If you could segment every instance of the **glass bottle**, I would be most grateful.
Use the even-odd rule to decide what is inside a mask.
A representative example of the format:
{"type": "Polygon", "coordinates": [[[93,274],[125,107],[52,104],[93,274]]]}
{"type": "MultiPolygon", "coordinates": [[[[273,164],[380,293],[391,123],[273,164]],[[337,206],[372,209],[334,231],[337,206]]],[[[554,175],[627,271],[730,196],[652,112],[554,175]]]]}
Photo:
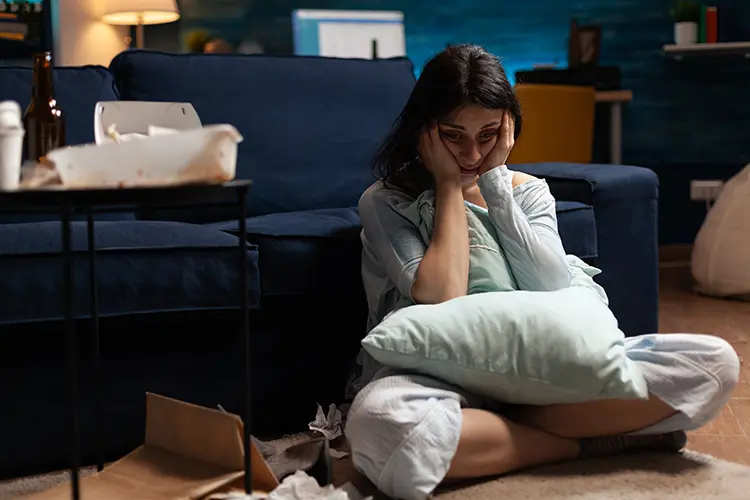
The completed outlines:
{"type": "Polygon", "coordinates": [[[24,149],[26,160],[37,162],[49,152],[65,145],[65,121],[54,95],[54,88],[52,74],[52,57],[51,52],[42,52],[34,55],[32,96],[24,115],[24,126],[25,130],[24,149]]]}

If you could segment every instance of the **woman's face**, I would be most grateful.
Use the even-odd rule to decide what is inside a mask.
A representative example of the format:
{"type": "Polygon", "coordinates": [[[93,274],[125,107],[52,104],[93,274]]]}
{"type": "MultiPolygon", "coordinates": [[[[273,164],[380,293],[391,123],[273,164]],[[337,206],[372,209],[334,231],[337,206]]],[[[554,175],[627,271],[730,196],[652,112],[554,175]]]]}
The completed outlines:
{"type": "Polygon", "coordinates": [[[500,109],[488,109],[474,104],[470,104],[460,108],[451,115],[438,122],[438,130],[446,146],[454,157],[462,171],[462,177],[474,180],[484,159],[495,146],[502,121],[504,110],[500,109]]]}

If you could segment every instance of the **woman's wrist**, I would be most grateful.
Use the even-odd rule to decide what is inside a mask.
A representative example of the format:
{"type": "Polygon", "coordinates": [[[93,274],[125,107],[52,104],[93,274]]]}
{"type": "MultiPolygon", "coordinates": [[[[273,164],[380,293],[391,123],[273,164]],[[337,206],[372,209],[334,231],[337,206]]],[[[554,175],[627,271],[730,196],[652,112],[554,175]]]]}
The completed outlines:
{"type": "Polygon", "coordinates": [[[496,205],[501,204],[512,196],[513,189],[512,186],[512,172],[504,165],[493,168],[478,178],[477,184],[482,195],[488,205],[496,205]]]}
{"type": "Polygon", "coordinates": [[[489,169],[481,174],[476,182],[480,185],[480,188],[482,184],[490,184],[499,180],[504,180],[506,181],[510,178],[512,178],[512,174],[506,165],[503,164],[489,169]]]}
{"type": "Polygon", "coordinates": [[[499,164],[497,164],[486,166],[482,166],[479,171],[479,175],[480,177],[486,174],[487,173],[497,169],[507,169],[507,166],[503,163],[499,164]]]}
{"type": "Polygon", "coordinates": [[[481,177],[491,172],[499,170],[507,170],[507,165],[503,164],[499,164],[499,165],[492,166],[488,168],[480,170],[479,177],[481,177]]]}
{"type": "Polygon", "coordinates": [[[452,179],[454,178],[446,178],[442,179],[436,179],[436,192],[451,192],[455,191],[462,192],[462,187],[460,178],[452,179]]]}

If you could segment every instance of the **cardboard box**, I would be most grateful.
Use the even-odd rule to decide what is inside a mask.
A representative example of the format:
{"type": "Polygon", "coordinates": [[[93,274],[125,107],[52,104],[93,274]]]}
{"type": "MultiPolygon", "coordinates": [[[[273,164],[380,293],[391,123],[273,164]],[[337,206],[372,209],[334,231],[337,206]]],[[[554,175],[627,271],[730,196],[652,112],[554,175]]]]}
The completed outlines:
{"type": "MultiPolygon", "coordinates": [[[[149,393],[146,396],[146,428],[144,444],[128,455],[93,475],[81,479],[81,499],[86,500],[201,500],[215,493],[241,490],[244,479],[243,423],[238,416],[149,393]]],[[[278,486],[278,480],[255,445],[251,443],[251,467],[254,491],[267,494],[278,486]]],[[[71,496],[70,484],[64,484],[29,497],[34,500],[69,500],[71,496]]]]}

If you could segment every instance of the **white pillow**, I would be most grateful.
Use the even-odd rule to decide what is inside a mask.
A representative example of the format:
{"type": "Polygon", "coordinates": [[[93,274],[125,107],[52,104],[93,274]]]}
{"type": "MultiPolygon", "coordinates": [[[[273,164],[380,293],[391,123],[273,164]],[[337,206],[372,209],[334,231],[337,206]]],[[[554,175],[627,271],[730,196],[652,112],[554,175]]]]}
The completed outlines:
{"type": "Polygon", "coordinates": [[[599,271],[570,256],[574,279],[570,288],[549,292],[512,291],[483,293],[461,297],[436,305],[414,305],[392,312],[361,341],[364,349],[378,361],[388,366],[433,376],[476,394],[499,402],[540,405],[581,402],[602,399],[644,399],[648,397],[646,382],[637,366],[626,356],[623,333],[618,329],[617,320],[608,308],[603,290],[590,277],[599,271]]]}

